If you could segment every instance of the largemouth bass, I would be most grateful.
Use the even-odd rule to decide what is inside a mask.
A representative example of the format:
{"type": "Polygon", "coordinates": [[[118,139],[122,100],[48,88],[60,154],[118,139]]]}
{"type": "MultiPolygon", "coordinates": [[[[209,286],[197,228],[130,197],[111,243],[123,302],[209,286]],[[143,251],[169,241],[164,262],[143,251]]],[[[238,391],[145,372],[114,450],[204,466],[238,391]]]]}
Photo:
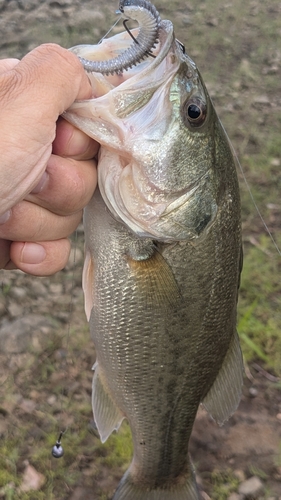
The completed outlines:
{"type": "MultiPolygon", "coordinates": [[[[86,309],[97,357],[94,369],[92,402],[95,422],[103,442],[127,419],[131,428],[134,448],[133,459],[114,496],[114,500],[196,500],[200,498],[193,467],[188,454],[188,443],[198,408],[201,402],[220,425],[235,411],[239,402],[243,378],[243,365],[236,328],[236,309],[241,263],[241,232],[239,190],[233,154],[198,69],[175,38],[172,22],[161,20],[157,44],[149,56],[135,67],[114,75],[90,74],[93,91],[93,99],[74,103],[64,117],[101,144],[98,165],[98,188],[84,213],[86,255],[83,276],[86,309]]],[[[72,49],[79,57],[104,61],[117,57],[133,43],[128,33],[121,33],[95,46],[77,46],[72,49]]]]}

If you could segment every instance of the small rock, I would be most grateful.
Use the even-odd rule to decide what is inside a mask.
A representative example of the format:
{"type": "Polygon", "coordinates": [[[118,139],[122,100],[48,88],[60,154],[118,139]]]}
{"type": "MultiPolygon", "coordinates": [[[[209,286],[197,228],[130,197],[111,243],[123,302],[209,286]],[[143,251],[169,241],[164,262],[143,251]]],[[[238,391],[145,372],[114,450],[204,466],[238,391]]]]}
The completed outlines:
{"type": "Polygon", "coordinates": [[[254,398],[257,397],[258,394],[258,390],[255,388],[254,387],[250,387],[249,389],[249,393],[250,397],[254,398]]]}
{"type": "Polygon", "coordinates": [[[19,299],[24,298],[27,294],[26,289],[21,287],[13,286],[11,289],[11,295],[14,297],[19,299]]]}
{"type": "Polygon", "coordinates": [[[255,76],[251,65],[249,60],[247,59],[242,59],[239,69],[240,73],[242,76],[252,80],[255,80],[255,76]]]}
{"type": "Polygon", "coordinates": [[[232,493],[228,498],[228,500],[242,500],[243,497],[237,493],[232,493]]]}
{"type": "Polygon", "coordinates": [[[193,22],[190,16],[186,15],[182,15],[181,18],[182,23],[185,25],[192,25],[193,23],[193,22]]]}
{"type": "Polygon", "coordinates": [[[271,103],[271,101],[267,95],[261,95],[254,98],[254,103],[257,104],[263,105],[267,105],[271,103]]]}
{"type": "Polygon", "coordinates": [[[36,491],[40,489],[45,482],[45,478],[43,474],[39,473],[36,469],[27,462],[27,464],[23,474],[23,478],[22,483],[20,487],[20,491],[23,492],[34,490],[36,491]]]}
{"type": "Polygon", "coordinates": [[[10,413],[12,413],[16,407],[17,406],[19,405],[22,399],[22,395],[20,394],[12,394],[14,395],[10,395],[9,398],[8,398],[2,402],[1,407],[1,412],[5,417],[5,412],[10,413]]]}
{"type": "Polygon", "coordinates": [[[73,492],[70,498],[70,500],[84,500],[86,497],[87,493],[85,489],[79,486],[73,491],[73,492]]]}
{"type": "Polygon", "coordinates": [[[39,279],[37,280],[32,281],[31,286],[34,293],[38,296],[47,296],[47,289],[43,282],[39,279]]]}
{"type": "Polygon", "coordinates": [[[281,206],[281,205],[276,204],[272,203],[269,203],[265,206],[270,210],[280,210],[281,206]]]}
{"type": "Polygon", "coordinates": [[[38,391],[34,389],[32,390],[31,390],[29,395],[30,397],[30,399],[35,400],[39,400],[41,397],[41,393],[38,391]]]}
{"type": "Polygon", "coordinates": [[[278,65],[271,65],[273,66],[268,67],[270,66],[265,66],[262,70],[262,74],[264,74],[265,75],[278,73],[279,69],[278,65]]]}
{"type": "Polygon", "coordinates": [[[57,319],[64,323],[68,323],[69,321],[69,316],[70,318],[69,312],[65,312],[61,311],[61,312],[56,313],[56,319],[57,319]]]}
{"type": "Polygon", "coordinates": [[[207,18],[206,24],[209,26],[214,27],[218,26],[219,22],[217,18],[213,16],[211,18],[210,16],[208,20],[207,18]]]}
{"type": "Polygon", "coordinates": [[[52,396],[48,397],[47,402],[50,406],[52,406],[56,403],[57,399],[58,398],[54,395],[50,395],[52,396]]]}
{"type": "Polygon", "coordinates": [[[252,476],[252,477],[240,484],[239,489],[238,487],[239,494],[244,495],[244,498],[258,498],[259,494],[263,492],[264,487],[259,477],[255,476],[252,476]]]}
{"type": "Polygon", "coordinates": [[[49,287],[49,289],[52,294],[56,294],[59,295],[63,293],[63,285],[60,283],[51,283],[49,287]]]}
{"type": "Polygon", "coordinates": [[[238,469],[234,471],[234,475],[239,481],[241,484],[244,480],[245,481],[246,477],[245,479],[245,474],[243,470],[238,469]]]}
{"type": "Polygon", "coordinates": [[[36,404],[34,401],[27,399],[22,399],[22,400],[19,405],[19,406],[25,413],[29,413],[29,414],[33,413],[34,410],[36,406],[36,404]]]}
{"type": "Polygon", "coordinates": [[[279,167],[281,164],[281,162],[279,158],[272,158],[270,162],[270,165],[274,167],[279,167]]]}
{"type": "Polygon", "coordinates": [[[15,303],[17,302],[13,302],[9,304],[7,308],[9,313],[12,318],[18,317],[23,315],[23,307],[19,304],[15,303]]]}

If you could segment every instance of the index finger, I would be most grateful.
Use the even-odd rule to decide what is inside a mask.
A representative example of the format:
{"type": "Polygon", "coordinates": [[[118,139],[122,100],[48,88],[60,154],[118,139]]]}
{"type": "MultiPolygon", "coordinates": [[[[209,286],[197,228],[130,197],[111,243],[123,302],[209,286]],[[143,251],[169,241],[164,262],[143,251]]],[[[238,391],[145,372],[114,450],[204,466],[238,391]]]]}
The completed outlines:
{"type": "Polygon", "coordinates": [[[89,80],[78,58],[71,52],[55,44],[45,44],[36,48],[29,53],[14,67],[12,72],[7,73],[5,82],[3,74],[1,79],[0,98],[4,99],[1,103],[3,109],[5,95],[8,95],[8,103],[10,112],[14,108],[19,113],[22,107],[29,103],[29,111],[34,115],[34,119],[42,119],[42,110],[46,119],[56,120],[76,99],[86,99],[91,97],[92,92],[89,80]],[[13,107],[10,105],[13,100],[13,107]]]}

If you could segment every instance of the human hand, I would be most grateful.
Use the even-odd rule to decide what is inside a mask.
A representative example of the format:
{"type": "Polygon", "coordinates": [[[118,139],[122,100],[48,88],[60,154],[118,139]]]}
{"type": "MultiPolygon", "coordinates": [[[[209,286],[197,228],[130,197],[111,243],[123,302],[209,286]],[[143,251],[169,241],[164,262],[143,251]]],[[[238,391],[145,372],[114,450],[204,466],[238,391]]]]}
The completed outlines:
{"type": "Polygon", "coordinates": [[[84,99],[91,96],[91,87],[78,59],[66,50],[54,45],[45,45],[34,50],[20,62],[16,60],[0,61],[0,74],[1,132],[0,141],[2,152],[0,202],[0,268],[10,269],[15,268],[36,275],[45,275],[52,274],[62,268],[67,262],[70,246],[67,236],[73,232],[80,221],[82,208],[88,203],[96,185],[95,161],[90,159],[97,154],[98,146],[94,141],[62,119],[56,123],[59,114],[69,107],[75,99],[84,99]]]}

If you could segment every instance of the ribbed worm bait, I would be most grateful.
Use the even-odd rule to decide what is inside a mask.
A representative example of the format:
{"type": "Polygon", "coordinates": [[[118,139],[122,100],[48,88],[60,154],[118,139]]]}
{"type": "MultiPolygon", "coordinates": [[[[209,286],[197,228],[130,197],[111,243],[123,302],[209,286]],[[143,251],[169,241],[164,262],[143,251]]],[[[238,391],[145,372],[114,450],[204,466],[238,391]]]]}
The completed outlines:
{"type": "Polygon", "coordinates": [[[158,39],[158,35],[161,21],[160,15],[153,4],[147,0],[120,0],[119,9],[124,19],[124,26],[127,28],[125,23],[131,19],[137,21],[139,25],[139,32],[136,38],[132,37],[134,41],[131,46],[117,57],[104,61],[94,61],[82,58],[79,58],[84,68],[87,72],[96,72],[108,75],[109,74],[120,73],[137,64],[146,57],[151,56],[151,51],[155,46],[158,39]]]}

